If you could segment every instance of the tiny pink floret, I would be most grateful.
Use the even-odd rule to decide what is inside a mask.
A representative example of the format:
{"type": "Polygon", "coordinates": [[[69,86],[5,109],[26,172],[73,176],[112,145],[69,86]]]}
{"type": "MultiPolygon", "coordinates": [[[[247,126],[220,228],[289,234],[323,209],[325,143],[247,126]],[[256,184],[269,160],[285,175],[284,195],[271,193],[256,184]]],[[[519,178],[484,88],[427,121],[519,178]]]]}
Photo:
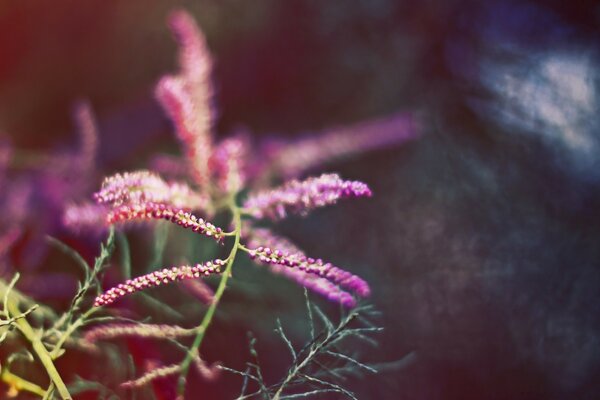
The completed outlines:
{"type": "Polygon", "coordinates": [[[224,260],[217,259],[193,266],[182,266],[162,269],[127,281],[116,286],[110,289],[96,298],[94,304],[97,307],[109,305],[115,301],[129,294],[149,288],[178,281],[197,278],[220,273],[222,268],[225,264],[224,260]]]}
{"type": "Polygon", "coordinates": [[[363,182],[342,180],[337,174],[324,174],[318,177],[309,178],[303,181],[293,180],[286,183],[281,187],[252,194],[248,198],[244,204],[244,208],[255,218],[262,218],[281,219],[286,217],[288,213],[295,213],[303,215],[313,209],[337,203],[340,198],[361,197],[370,197],[372,193],[368,186],[363,182]]]}

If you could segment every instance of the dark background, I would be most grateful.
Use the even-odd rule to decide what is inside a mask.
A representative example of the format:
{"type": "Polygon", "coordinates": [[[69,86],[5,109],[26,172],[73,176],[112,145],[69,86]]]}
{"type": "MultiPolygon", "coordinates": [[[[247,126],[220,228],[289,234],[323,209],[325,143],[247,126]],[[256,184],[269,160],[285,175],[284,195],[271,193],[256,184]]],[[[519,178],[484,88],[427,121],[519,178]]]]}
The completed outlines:
{"type": "MultiPolygon", "coordinates": [[[[401,111],[415,112],[424,124],[420,140],[326,167],[349,178],[367,181],[376,195],[369,201],[350,202],[284,223],[281,229],[301,246],[364,276],[373,286],[373,302],[383,313],[379,348],[368,350],[367,360],[386,363],[411,355],[405,367],[350,382],[360,399],[594,399],[600,396],[600,254],[599,96],[598,85],[600,8],[591,1],[578,2],[331,0],[228,0],[179,3],[196,15],[216,60],[215,74],[220,135],[242,124],[259,137],[275,134],[290,137],[401,111]]],[[[44,152],[76,145],[69,111],[76,98],[89,98],[98,116],[101,132],[101,168],[105,173],[141,167],[154,152],[178,148],[152,95],[152,88],[159,76],[175,68],[175,47],[164,22],[175,1],[3,1],[0,5],[0,131],[21,149],[44,152]]],[[[237,324],[226,319],[207,340],[207,358],[233,364],[246,358],[245,329],[256,330],[269,377],[278,377],[286,363],[272,333],[275,316],[288,316],[287,322],[300,324],[301,291],[276,279],[261,289],[257,279],[253,321],[237,324]],[[296,300],[281,301],[278,284],[296,300]]],[[[196,389],[208,398],[230,398],[241,383],[227,376],[220,383],[196,389]]],[[[235,290],[225,307],[235,317],[235,290]]]]}

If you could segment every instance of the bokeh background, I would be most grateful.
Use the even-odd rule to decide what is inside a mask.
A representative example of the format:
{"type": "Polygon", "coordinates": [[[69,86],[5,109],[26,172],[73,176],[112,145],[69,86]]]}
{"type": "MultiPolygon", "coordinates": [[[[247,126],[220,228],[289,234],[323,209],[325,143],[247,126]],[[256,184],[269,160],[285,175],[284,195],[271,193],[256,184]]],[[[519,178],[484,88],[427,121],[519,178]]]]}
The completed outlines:
{"type": "MultiPolygon", "coordinates": [[[[360,399],[597,399],[600,395],[600,141],[599,133],[600,7],[593,1],[464,1],[334,0],[114,1],[0,1],[0,134],[26,155],[67,150],[78,145],[69,111],[76,99],[89,98],[98,117],[101,134],[101,153],[94,188],[104,173],[143,167],[154,153],[178,151],[168,123],[151,95],[158,76],[174,69],[176,48],[164,22],[169,11],[181,5],[193,13],[204,31],[214,56],[220,135],[242,125],[258,138],[276,135],[290,138],[401,111],[413,112],[421,120],[420,139],[329,166],[327,170],[369,183],[376,195],[369,201],[349,202],[283,223],[280,230],[306,249],[364,276],[373,285],[373,302],[382,313],[378,348],[368,349],[366,360],[377,363],[407,360],[400,366],[349,383],[360,399]]],[[[224,314],[206,340],[205,357],[240,368],[248,357],[245,331],[254,330],[269,380],[280,376],[287,361],[273,331],[276,316],[295,327],[291,339],[302,342],[302,291],[276,278],[248,273],[249,287],[226,294],[224,314]]],[[[25,273],[23,290],[58,307],[71,295],[55,252],[30,252],[24,239],[10,255],[12,265],[25,273]]],[[[194,383],[195,398],[232,398],[241,384],[236,377],[226,376],[215,384],[194,383]]],[[[91,257],[97,247],[59,230],[56,234],[91,257]]],[[[147,262],[143,238],[133,240],[133,263],[147,262]]],[[[81,360],[69,360],[63,369],[81,369],[81,360]]],[[[133,343],[131,352],[147,352],[147,347],[133,343]]],[[[29,212],[47,212],[42,205],[29,212]]]]}

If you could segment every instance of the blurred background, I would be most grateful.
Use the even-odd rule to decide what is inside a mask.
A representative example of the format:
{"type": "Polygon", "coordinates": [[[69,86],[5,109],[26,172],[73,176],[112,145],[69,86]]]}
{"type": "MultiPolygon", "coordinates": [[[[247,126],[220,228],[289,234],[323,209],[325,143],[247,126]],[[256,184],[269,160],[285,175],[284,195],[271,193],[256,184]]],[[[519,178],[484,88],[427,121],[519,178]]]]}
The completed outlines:
{"type": "MultiPolygon", "coordinates": [[[[176,68],[176,47],[164,21],[170,10],[182,5],[197,18],[214,56],[220,136],[242,125],[258,139],[276,135],[289,138],[404,111],[419,115],[422,135],[418,140],[327,166],[326,170],[369,183],[375,194],[370,201],[349,202],[283,223],[279,229],[302,247],[366,278],[373,288],[372,301],[382,313],[379,347],[367,351],[366,361],[377,363],[407,360],[401,366],[348,383],[361,399],[597,399],[600,395],[600,145],[599,127],[600,6],[595,1],[479,1],[319,0],[87,1],[5,1],[0,2],[0,140],[18,149],[17,162],[26,169],[48,155],[78,147],[70,112],[75,101],[88,98],[96,112],[101,134],[99,166],[82,198],[97,188],[104,174],[144,167],[154,153],[179,151],[168,122],[153,98],[153,86],[161,75],[176,68]]],[[[268,380],[278,378],[287,364],[273,330],[277,316],[292,329],[291,338],[301,344],[303,325],[302,291],[291,284],[258,272],[248,274],[248,287],[226,294],[223,315],[207,338],[203,352],[208,360],[239,368],[248,360],[246,330],[254,330],[268,380]]],[[[1,221],[7,227],[17,214],[29,225],[3,263],[23,273],[22,290],[58,308],[67,304],[76,286],[56,253],[30,245],[37,236],[52,232],[91,258],[97,250],[97,240],[88,243],[56,227],[59,216],[52,214],[65,195],[58,183],[36,185],[24,211],[4,200],[1,221]],[[49,184],[48,197],[35,196],[44,191],[49,184]]],[[[190,390],[201,398],[233,398],[242,384],[237,377],[226,375],[216,383],[195,382],[190,390]]],[[[25,182],[38,177],[22,174],[0,183],[4,198],[27,189],[25,182]]],[[[144,238],[131,237],[134,265],[148,262],[144,238]]],[[[75,370],[82,360],[65,360],[61,368],[75,370]]],[[[130,342],[131,353],[149,351],[130,342]]],[[[176,262],[176,254],[165,253],[168,262],[176,262]]]]}

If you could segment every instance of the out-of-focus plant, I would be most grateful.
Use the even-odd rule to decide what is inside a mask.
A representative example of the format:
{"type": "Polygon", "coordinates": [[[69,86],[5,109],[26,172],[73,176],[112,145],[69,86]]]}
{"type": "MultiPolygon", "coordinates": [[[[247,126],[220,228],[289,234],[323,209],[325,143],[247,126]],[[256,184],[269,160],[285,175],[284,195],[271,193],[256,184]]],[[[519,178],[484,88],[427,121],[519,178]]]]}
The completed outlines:
{"type": "MultiPolygon", "coordinates": [[[[153,169],[119,173],[106,178],[91,201],[68,205],[63,215],[63,224],[81,234],[92,231],[109,233],[93,266],[88,265],[82,256],[59,240],[50,241],[83,268],[84,277],[69,308],[60,317],[45,307],[31,308],[35,302],[14,289],[14,283],[2,286],[4,310],[1,314],[2,339],[17,332],[33,351],[16,352],[3,363],[2,378],[13,394],[23,390],[47,398],[57,395],[63,399],[71,398],[71,393],[92,390],[105,398],[120,396],[105,383],[79,379],[67,386],[54,364],[68,347],[95,355],[106,341],[126,337],[165,341],[182,353],[180,359],[173,364],[151,363],[144,374],[122,380],[119,390],[143,388],[160,378],[177,376],[177,395],[184,398],[187,377],[191,367],[206,380],[216,379],[222,369],[244,376],[241,398],[295,398],[332,391],[354,399],[353,394],[338,383],[349,370],[375,371],[343,351],[340,343],[349,336],[370,340],[366,335],[380,330],[367,321],[368,308],[357,301],[370,295],[370,288],[365,280],[328,262],[309,256],[290,241],[264,226],[264,221],[278,221],[292,214],[305,215],[314,209],[334,204],[342,198],[371,197],[371,189],[362,182],[345,180],[331,173],[300,180],[303,174],[333,160],[407,140],[417,135],[410,115],[397,115],[345,128],[336,128],[320,136],[313,135],[291,142],[273,139],[253,146],[247,133],[237,133],[218,142],[214,136],[215,112],[211,76],[212,60],[201,32],[187,12],[179,11],[172,14],[170,24],[179,44],[179,72],[161,78],[156,87],[156,97],[171,120],[183,149],[183,158],[162,156],[153,161],[153,169]],[[311,337],[307,344],[296,350],[278,321],[277,330],[291,352],[292,365],[279,383],[267,384],[263,379],[258,361],[250,362],[246,371],[238,371],[217,365],[208,365],[201,356],[200,350],[222,297],[233,275],[233,268],[241,253],[246,253],[252,260],[340,305],[345,312],[337,326],[307,299],[311,337]],[[226,257],[160,269],[132,278],[127,240],[119,231],[137,222],[150,223],[161,219],[230,247],[226,257]],[[157,324],[125,318],[107,307],[133,293],[169,310],[167,305],[153,298],[146,289],[179,281],[207,306],[204,315],[196,327],[186,328],[171,324],[157,324]],[[12,372],[11,365],[22,360],[39,360],[50,379],[49,387],[44,388],[12,372]],[[101,282],[116,240],[119,244],[125,281],[105,291],[101,282]],[[220,276],[215,291],[199,278],[214,275],[220,276]],[[230,216],[225,229],[208,221],[230,216]],[[320,317],[322,329],[317,333],[313,312],[320,317]],[[255,392],[246,395],[250,380],[257,386],[255,392]],[[28,316],[37,317],[30,324],[28,316]]],[[[97,137],[89,107],[80,107],[77,116],[84,140],[79,170],[85,175],[92,169],[97,137]]],[[[157,246],[156,263],[161,261],[161,246],[157,246]]],[[[252,339],[251,354],[257,358],[252,339]]],[[[64,200],[78,200],[78,195],[64,200]]]]}
{"type": "Polygon", "coordinates": [[[372,344],[377,342],[369,336],[384,329],[374,325],[368,318],[376,313],[368,306],[360,306],[352,309],[335,325],[319,307],[309,301],[308,295],[305,291],[310,339],[301,349],[295,349],[285,332],[279,320],[277,320],[277,332],[288,349],[292,362],[284,376],[276,384],[268,385],[264,380],[255,346],[256,339],[250,335],[250,353],[254,360],[247,363],[246,370],[240,371],[222,366],[219,368],[244,377],[241,393],[236,400],[255,398],[266,398],[276,400],[286,398],[304,398],[319,394],[332,393],[340,394],[351,399],[356,399],[354,394],[334,381],[344,382],[349,376],[357,372],[377,373],[376,369],[359,361],[341,350],[344,341],[354,338],[372,344]],[[250,381],[258,388],[255,392],[247,393],[250,381]],[[316,329],[315,313],[321,324],[320,330],[316,329]],[[354,328],[353,323],[358,320],[362,325],[354,328]]]}

